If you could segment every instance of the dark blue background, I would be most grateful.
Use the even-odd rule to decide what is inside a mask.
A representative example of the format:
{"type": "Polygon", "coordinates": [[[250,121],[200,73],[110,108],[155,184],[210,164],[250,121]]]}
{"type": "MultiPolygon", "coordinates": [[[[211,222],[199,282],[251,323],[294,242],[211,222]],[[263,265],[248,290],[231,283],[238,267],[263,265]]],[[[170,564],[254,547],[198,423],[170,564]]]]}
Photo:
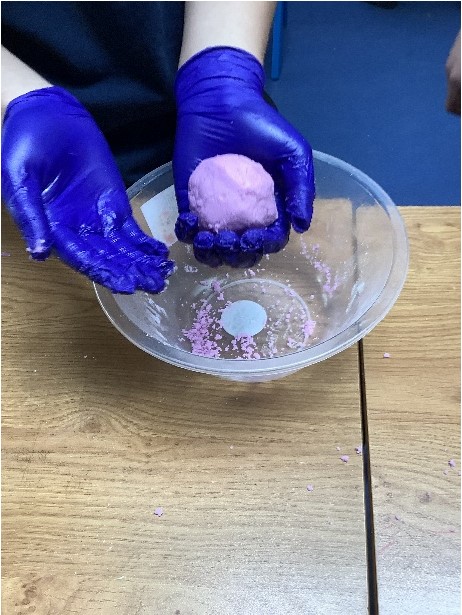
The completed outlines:
{"type": "Polygon", "coordinates": [[[382,186],[398,204],[408,205],[431,204],[437,205],[460,204],[460,118],[448,114],[445,109],[446,85],[445,62],[460,26],[460,2],[401,2],[392,10],[381,9],[364,2],[287,2],[287,25],[283,33],[281,75],[279,81],[271,81],[268,69],[267,90],[280,110],[303,134],[314,148],[341,158],[364,171],[382,186]]]}

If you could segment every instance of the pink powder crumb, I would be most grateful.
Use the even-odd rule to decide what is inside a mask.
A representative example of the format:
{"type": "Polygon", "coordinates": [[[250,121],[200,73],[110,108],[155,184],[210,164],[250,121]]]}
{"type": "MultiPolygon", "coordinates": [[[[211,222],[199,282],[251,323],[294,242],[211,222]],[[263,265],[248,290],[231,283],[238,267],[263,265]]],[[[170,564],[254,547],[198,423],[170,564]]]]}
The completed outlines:
{"type": "Polygon", "coordinates": [[[1,256],[4,257],[10,257],[11,255],[11,253],[9,252],[1,252],[1,256]]]}
{"type": "Polygon", "coordinates": [[[307,490],[308,492],[312,492],[314,489],[313,485],[312,484],[308,484],[307,486],[307,490]]]}
{"type": "Polygon", "coordinates": [[[388,359],[386,358],[391,358],[391,354],[387,352],[383,353],[383,358],[388,359]]]}
{"type": "Polygon", "coordinates": [[[448,462],[448,465],[452,468],[454,468],[456,465],[456,463],[454,459],[450,459],[448,462]]]}
{"type": "Polygon", "coordinates": [[[256,275],[255,271],[254,271],[251,269],[249,269],[249,274],[251,277],[255,277],[256,275]]]}
{"type": "Polygon", "coordinates": [[[217,294],[221,292],[221,287],[219,282],[217,281],[213,281],[211,285],[213,292],[217,293],[217,294]]]}
{"type": "Polygon", "coordinates": [[[158,517],[159,517],[163,516],[164,512],[162,507],[159,507],[155,509],[154,514],[155,515],[158,517]]]}
{"type": "Polygon", "coordinates": [[[243,335],[235,338],[236,342],[236,350],[238,349],[237,346],[238,342],[240,344],[244,359],[260,359],[261,355],[256,351],[256,344],[252,336],[247,335],[243,335]]]}
{"type": "Polygon", "coordinates": [[[210,340],[211,332],[211,327],[216,323],[214,318],[210,313],[211,309],[211,305],[203,305],[198,311],[195,319],[190,329],[186,329],[182,331],[183,335],[191,342],[192,347],[191,352],[196,355],[211,358],[220,358],[220,349],[214,340],[210,340]]]}
{"type": "Polygon", "coordinates": [[[362,455],[362,445],[360,445],[356,447],[355,446],[355,450],[358,455],[362,455]]]}
{"type": "Polygon", "coordinates": [[[337,451],[340,451],[341,449],[338,445],[336,448],[337,451]]]}
{"type": "Polygon", "coordinates": [[[306,338],[308,338],[312,336],[314,332],[316,324],[316,322],[310,319],[304,322],[302,330],[305,337],[306,338]]]}
{"type": "Polygon", "coordinates": [[[443,471],[443,474],[447,476],[449,471],[446,469],[443,471]]]}
{"type": "Polygon", "coordinates": [[[224,295],[222,291],[217,297],[217,298],[219,301],[223,301],[224,299],[224,295]]]}
{"type": "Polygon", "coordinates": [[[325,282],[323,286],[323,291],[327,293],[331,298],[333,294],[338,288],[339,282],[337,274],[334,281],[332,281],[332,275],[330,269],[327,265],[321,264],[321,270],[325,277],[325,282]]]}
{"type": "Polygon", "coordinates": [[[184,268],[185,272],[189,273],[193,273],[198,272],[198,268],[190,265],[185,265],[184,268]]]}
{"type": "Polygon", "coordinates": [[[349,459],[349,456],[347,455],[343,455],[339,458],[342,462],[347,463],[348,463],[349,459]]]}
{"type": "Polygon", "coordinates": [[[219,340],[221,340],[223,336],[219,334],[216,334],[214,339],[218,341],[219,340]]]}

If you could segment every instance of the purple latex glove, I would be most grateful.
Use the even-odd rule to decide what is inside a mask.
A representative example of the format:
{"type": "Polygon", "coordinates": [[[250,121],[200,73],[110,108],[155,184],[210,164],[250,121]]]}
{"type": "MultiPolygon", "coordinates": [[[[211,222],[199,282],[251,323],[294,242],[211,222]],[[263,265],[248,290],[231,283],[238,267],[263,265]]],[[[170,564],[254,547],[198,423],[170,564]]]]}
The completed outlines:
{"type": "Polygon", "coordinates": [[[7,206],[22,233],[32,258],[43,261],[54,250],[63,261],[78,271],[115,292],[132,293],[138,289],[154,292],[160,292],[165,286],[165,279],[173,269],[173,263],[167,260],[168,250],[165,245],[146,236],[135,223],[122,180],[105,138],[86,109],[68,92],[57,86],[34,91],[13,100],[7,108],[2,131],[2,193],[7,206]]]}
{"type": "Polygon", "coordinates": [[[176,234],[180,240],[193,243],[195,256],[199,261],[215,266],[225,263],[234,266],[253,266],[264,253],[277,252],[287,244],[291,224],[296,232],[306,232],[311,222],[315,192],[312,152],[308,143],[263,97],[264,75],[263,67],[254,56],[242,50],[228,47],[216,47],[204,50],[191,58],[179,69],[176,80],[175,91],[178,113],[173,168],[179,215],[176,226],[176,234]],[[249,229],[240,235],[230,231],[212,232],[199,229],[197,216],[189,211],[188,183],[191,173],[203,159],[227,153],[240,154],[259,162],[273,177],[279,216],[273,224],[264,229],[249,229]]]}

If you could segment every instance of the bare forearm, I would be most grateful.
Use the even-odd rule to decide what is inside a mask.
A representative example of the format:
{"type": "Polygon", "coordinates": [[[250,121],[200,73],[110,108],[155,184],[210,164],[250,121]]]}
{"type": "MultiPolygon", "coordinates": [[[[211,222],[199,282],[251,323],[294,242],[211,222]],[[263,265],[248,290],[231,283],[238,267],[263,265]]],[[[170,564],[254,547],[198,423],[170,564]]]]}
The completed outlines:
{"type": "Polygon", "coordinates": [[[1,55],[1,69],[2,73],[1,94],[2,118],[7,105],[14,99],[33,90],[51,86],[51,84],[2,46],[1,55]]]}
{"type": "Polygon", "coordinates": [[[182,49],[180,59],[180,66],[196,53],[208,47],[221,46],[228,46],[241,48],[255,56],[263,63],[269,33],[275,8],[277,2],[255,1],[187,1],[185,5],[185,19],[182,49]]]}

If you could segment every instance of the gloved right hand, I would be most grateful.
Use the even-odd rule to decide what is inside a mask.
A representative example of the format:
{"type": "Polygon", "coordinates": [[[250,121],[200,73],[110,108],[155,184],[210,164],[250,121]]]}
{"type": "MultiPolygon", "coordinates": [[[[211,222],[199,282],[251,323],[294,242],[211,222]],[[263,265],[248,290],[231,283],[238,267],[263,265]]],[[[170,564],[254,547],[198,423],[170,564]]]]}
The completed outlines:
{"type": "Polygon", "coordinates": [[[164,244],[145,235],[135,222],[122,180],[106,140],[88,111],[67,91],[58,87],[50,87],[30,92],[15,99],[7,106],[2,131],[2,194],[6,205],[23,235],[28,251],[35,260],[45,260],[53,251],[71,267],[115,292],[132,293],[138,289],[156,293],[164,289],[166,277],[173,271],[174,264],[168,260],[168,249],[164,244]]]}
{"type": "Polygon", "coordinates": [[[309,228],[312,220],[315,191],[313,160],[311,147],[299,132],[264,99],[264,69],[256,57],[244,50],[230,47],[212,47],[203,50],[192,57],[179,70],[176,78],[175,93],[178,114],[173,161],[173,170],[179,214],[175,230],[179,240],[192,243],[196,259],[213,267],[224,263],[237,267],[255,266],[264,254],[282,250],[288,241],[291,226],[296,232],[303,233],[309,228]],[[266,228],[251,228],[240,234],[225,229],[216,233],[200,229],[197,215],[191,212],[189,206],[188,185],[190,176],[202,160],[229,153],[243,155],[261,164],[275,182],[278,219],[266,228]]]}

